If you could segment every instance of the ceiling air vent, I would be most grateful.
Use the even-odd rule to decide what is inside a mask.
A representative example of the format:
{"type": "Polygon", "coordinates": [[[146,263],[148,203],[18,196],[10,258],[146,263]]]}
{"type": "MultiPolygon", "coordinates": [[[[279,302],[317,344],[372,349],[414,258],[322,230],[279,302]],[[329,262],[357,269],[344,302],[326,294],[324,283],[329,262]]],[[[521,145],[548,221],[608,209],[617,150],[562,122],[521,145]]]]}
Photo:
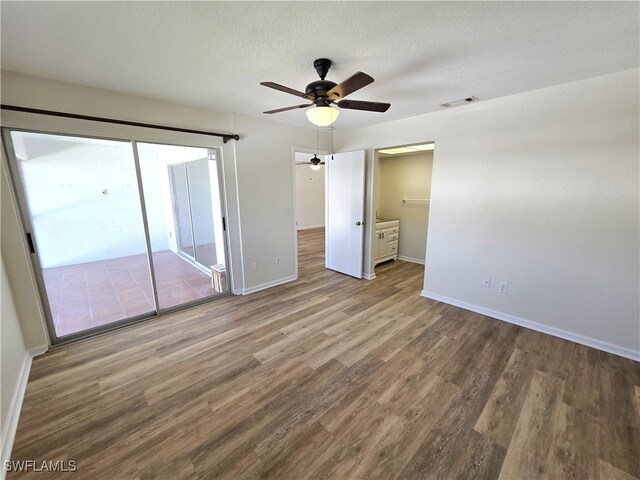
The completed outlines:
{"type": "Polygon", "coordinates": [[[464,98],[440,104],[440,106],[445,108],[454,107],[474,102],[478,101],[478,99],[474,96],[470,96],[464,98]]]}

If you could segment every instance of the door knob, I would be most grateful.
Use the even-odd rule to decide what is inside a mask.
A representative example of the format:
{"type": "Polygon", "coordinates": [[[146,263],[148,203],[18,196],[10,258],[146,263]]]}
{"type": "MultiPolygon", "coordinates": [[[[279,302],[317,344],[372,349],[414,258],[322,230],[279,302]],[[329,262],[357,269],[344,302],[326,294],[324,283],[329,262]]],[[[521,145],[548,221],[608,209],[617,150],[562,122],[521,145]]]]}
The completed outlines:
{"type": "Polygon", "coordinates": [[[355,226],[360,226],[363,224],[359,221],[358,220],[355,224],[357,225],[355,226]]]}

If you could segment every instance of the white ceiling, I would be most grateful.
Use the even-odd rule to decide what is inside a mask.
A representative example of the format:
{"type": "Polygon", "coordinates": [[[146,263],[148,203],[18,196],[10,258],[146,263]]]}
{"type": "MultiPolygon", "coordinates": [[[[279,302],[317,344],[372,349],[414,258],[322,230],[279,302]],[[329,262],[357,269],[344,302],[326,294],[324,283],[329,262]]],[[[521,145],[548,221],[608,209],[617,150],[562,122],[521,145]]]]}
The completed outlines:
{"type": "MultiPolygon", "coordinates": [[[[2,69],[61,81],[156,98],[212,110],[262,116],[261,111],[302,103],[301,99],[258,85],[262,81],[273,81],[301,90],[317,77],[311,62],[321,56],[335,61],[327,79],[339,82],[360,69],[374,77],[375,83],[348,97],[355,100],[390,101],[391,109],[384,114],[343,110],[335,128],[353,128],[440,110],[439,103],[473,95],[484,100],[636,67],[639,63],[639,2],[164,2],[1,2],[2,69]]],[[[269,116],[273,120],[310,127],[302,109],[269,116]]]]}

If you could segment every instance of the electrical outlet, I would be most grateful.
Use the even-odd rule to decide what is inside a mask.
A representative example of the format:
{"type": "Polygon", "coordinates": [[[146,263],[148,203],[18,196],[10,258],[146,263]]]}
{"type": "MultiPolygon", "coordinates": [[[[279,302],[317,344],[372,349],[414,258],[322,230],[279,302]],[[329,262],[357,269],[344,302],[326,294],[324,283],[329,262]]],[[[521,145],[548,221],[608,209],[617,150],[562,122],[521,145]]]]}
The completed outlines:
{"type": "Polygon", "coordinates": [[[506,294],[507,294],[508,290],[508,283],[506,282],[500,282],[498,291],[501,293],[506,294]]]}
{"type": "Polygon", "coordinates": [[[281,258],[280,257],[276,257],[275,259],[276,265],[278,265],[279,266],[281,262],[281,258]]]}
{"type": "Polygon", "coordinates": [[[252,272],[256,272],[257,270],[257,264],[256,262],[252,262],[251,265],[251,270],[252,272]]]}
{"type": "Polygon", "coordinates": [[[491,283],[491,278],[487,276],[486,276],[482,278],[481,286],[487,288],[489,288],[491,283]]]}

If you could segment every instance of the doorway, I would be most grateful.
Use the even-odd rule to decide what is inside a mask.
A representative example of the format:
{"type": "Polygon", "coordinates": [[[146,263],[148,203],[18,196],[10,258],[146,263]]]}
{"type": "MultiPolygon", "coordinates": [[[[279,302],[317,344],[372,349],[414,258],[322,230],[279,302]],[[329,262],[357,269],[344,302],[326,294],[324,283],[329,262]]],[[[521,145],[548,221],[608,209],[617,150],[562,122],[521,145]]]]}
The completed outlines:
{"type": "Polygon", "coordinates": [[[372,269],[377,277],[385,269],[381,267],[391,260],[400,260],[423,265],[427,262],[426,253],[434,147],[433,141],[426,143],[386,148],[376,150],[376,166],[374,170],[374,189],[372,210],[375,215],[375,225],[372,242],[372,269]]]}
{"type": "Polygon", "coordinates": [[[325,164],[327,160],[327,152],[299,147],[293,147],[293,167],[294,195],[293,199],[294,211],[294,232],[296,255],[296,271],[299,278],[308,274],[324,265],[325,201],[325,164]],[[315,166],[310,163],[310,159],[317,154],[323,163],[315,166]]]}
{"type": "MultiPolygon", "coordinates": [[[[324,260],[324,268],[357,278],[363,278],[364,253],[365,215],[365,191],[366,153],[363,149],[355,151],[325,154],[325,192],[324,211],[325,223],[323,231],[324,251],[322,256],[324,260]]],[[[302,239],[302,235],[298,233],[294,223],[296,246],[296,263],[300,252],[298,245],[298,238],[302,239]]],[[[296,186],[294,186],[294,204],[298,203],[296,199],[296,186]]],[[[294,150],[294,169],[295,165],[295,148],[294,150]]]]}
{"type": "MultiPolygon", "coordinates": [[[[228,292],[226,277],[216,284],[211,277],[225,275],[226,247],[223,231],[222,187],[218,179],[220,149],[154,144],[141,142],[2,129],[11,172],[51,337],[54,343],[95,333],[154,316],[169,310],[205,301],[228,292]],[[186,181],[193,179],[191,189],[186,189],[187,199],[198,204],[199,209],[189,208],[187,217],[181,216],[185,206],[173,194],[169,164],[182,169],[186,181]],[[177,240],[178,224],[182,225],[188,217],[191,231],[191,261],[180,253],[177,240]]],[[[180,250],[189,254],[189,245],[181,244],[180,250]]]]}

